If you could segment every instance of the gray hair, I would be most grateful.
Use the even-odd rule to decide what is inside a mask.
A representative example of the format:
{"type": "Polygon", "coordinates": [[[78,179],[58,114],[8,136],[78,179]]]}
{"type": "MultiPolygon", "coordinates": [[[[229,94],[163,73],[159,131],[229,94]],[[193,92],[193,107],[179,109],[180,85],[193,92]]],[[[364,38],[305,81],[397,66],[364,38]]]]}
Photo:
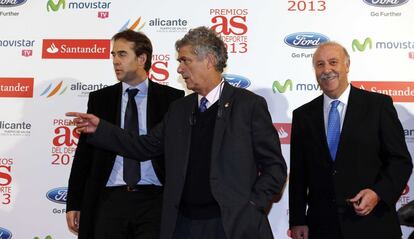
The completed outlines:
{"type": "Polygon", "coordinates": [[[183,38],[176,41],[175,47],[178,52],[181,47],[190,45],[193,49],[193,53],[198,56],[199,59],[203,59],[209,54],[215,55],[216,63],[215,68],[218,72],[222,72],[227,65],[226,63],[228,58],[227,50],[223,41],[220,37],[215,31],[204,26],[191,29],[183,38]]]}

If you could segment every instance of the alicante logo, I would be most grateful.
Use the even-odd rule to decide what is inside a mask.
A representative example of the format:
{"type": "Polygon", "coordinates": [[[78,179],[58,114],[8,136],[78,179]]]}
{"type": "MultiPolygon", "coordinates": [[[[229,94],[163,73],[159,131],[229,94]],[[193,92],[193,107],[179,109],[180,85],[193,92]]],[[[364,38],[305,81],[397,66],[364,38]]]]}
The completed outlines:
{"type": "Polygon", "coordinates": [[[368,46],[370,50],[371,48],[372,50],[372,39],[368,37],[364,41],[362,45],[359,41],[360,40],[354,39],[352,42],[352,49],[355,53],[356,50],[361,51],[365,51],[368,46]]]}
{"type": "Polygon", "coordinates": [[[51,10],[56,12],[57,11],[62,7],[64,10],[66,7],[66,1],[64,0],[58,0],[56,4],[54,1],[55,0],[48,0],[47,5],[47,11],[49,12],[51,10]]]}
{"type": "Polygon", "coordinates": [[[137,31],[141,31],[143,27],[144,27],[146,23],[144,21],[140,26],[141,18],[140,16],[130,27],[129,25],[131,20],[130,19],[123,25],[119,31],[121,32],[122,31],[130,29],[129,30],[137,31]]]}
{"type": "Polygon", "coordinates": [[[289,79],[285,81],[283,85],[278,81],[274,81],[273,84],[272,89],[274,93],[278,92],[281,93],[285,93],[288,88],[291,92],[293,88],[293,83],[291,79],[289,79]]]}
{"type": "Polygon", "coordinates": [[[63,81],[62,80],[59,84],[52,89],[53,83],[50,83],[46,88],[40,95],[41,96],[47,95],[46,98],[47,98],[51,97],[55,95],[59,92],[58,96],[59,95],[61,95],[67,90],[67,86],[66,86],[61,90],[63,83],[63,81]]]}

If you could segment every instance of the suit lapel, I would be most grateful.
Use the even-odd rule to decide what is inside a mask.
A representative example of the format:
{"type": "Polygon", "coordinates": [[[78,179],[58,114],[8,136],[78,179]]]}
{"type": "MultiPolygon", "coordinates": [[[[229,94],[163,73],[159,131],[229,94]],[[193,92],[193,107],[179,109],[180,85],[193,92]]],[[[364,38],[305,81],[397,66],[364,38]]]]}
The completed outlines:
{"type": "Polygon", "coordinates": [[[223,135],[227,124],[229,120],[230,114],[233,105],[233,101],[234,87],[229,84],[225,81],[223,88],[222,93],[219,99],[218,112],[215,124],[212,146],[211,156],[213,162],[217,158],[220,147],[222,144],[223,135]]]}
{"type": "Polygon", "coordinates": [[[337,160],[341,160],[342,157],[347,150],[345,145],[353,145],[348,143],[350,134],[354,133],[355,129],[355,126],[358,122],[361,116],[364,112],[363,100],[361,100],[357,91],[352,85],[348,101],[348,103],[343,124],[341,132],[340,138],[337,155],[337,160]]]}
{"type": "Polygon", "coordinates": [[[315,108],[311,111],[312,113],[311,119],[313,119],[316,121],[310,125],[314,125],[316,134],[317,136],[316,142],[322,142],[322,151],[323,157],[327,163],[331,164],[333,162],[330,155],[328,146],[327,141],[325,126],[324,118],[323,105],[323,95],[322,95],[317,98],[314,107],[315,108]]]}
{"type": "Polygon", "coordinates": [[[147,120],[147,130],[149,130],[153,127],[154,127],[156,115],[155,114],[158,109],[157,105],[159,105],[163,99],[157,95],[159,93],[156,84],[150,80],[148,80],[148,87],[147,106],[147,110],[146,114],[147,120]]]}
{"type": "Polygon", "coordinates": [[[194,93],[184,98],[188,98],[189,99],[184,102],[184,112],[182,117],[180,121],[182,124],[182,136],[180,136],[180,138],[183,142],[179,144],[175,144],[178,145],[182,145],[181,153],[182,152],[184,157],[180,158],[183,160],[182,164],[177,164],[179,165],[183,165],[182,171],[183,169],[184,174],[186,174],[187,167],[189,159],[190,153],[192,128],[193,126],[196,122],[196,113],[198,102],[198,97],[197,93],[194,93]]]}
{"type": "Polygon", "coordinates": [[[113,91],[112,92],[112,96],[108,101],[108,109],[107,111],[108,115],[108,119],[110,119],[110,122],[115,124],[120,127],[121,115],[121,111],[122,91],[122,85],[123,84],[119,83],[117,84],[116,84],[113,91]]]}

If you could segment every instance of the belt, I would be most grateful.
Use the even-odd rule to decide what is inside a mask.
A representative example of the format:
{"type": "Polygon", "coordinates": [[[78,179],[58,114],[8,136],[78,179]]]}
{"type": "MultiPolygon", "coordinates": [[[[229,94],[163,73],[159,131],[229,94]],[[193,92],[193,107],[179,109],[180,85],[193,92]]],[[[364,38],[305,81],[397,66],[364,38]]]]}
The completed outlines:
{"type": "Polygon", "coordinates": [[[118,191],[135,192],[162,192],[163,187],[162,186],[150,185],[138,185],[132,186],[122,185],[124,186],[120,186],[106,187],[107,192],[108,191],[118,191]]]}

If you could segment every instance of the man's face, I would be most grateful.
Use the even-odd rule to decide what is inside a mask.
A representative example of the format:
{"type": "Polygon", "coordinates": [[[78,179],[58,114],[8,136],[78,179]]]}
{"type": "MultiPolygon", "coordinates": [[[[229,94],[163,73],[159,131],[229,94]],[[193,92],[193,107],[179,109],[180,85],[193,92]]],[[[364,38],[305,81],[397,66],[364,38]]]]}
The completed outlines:
{"type": "Polygon", "coordinates": [[[347,75],[349,71],[349,63],[347,62],[347,58],[343,50],[340,46],[336,45],[327,45],[323,46],[316,51],[314,57],[314,67],[317,80],[323,92],[331,98],[338,98],[343,92],[347,88],[348,82],[347,75]]]}
{"type": "Polygon", "coordinates": [[[139,59],[136,55],[133,49],[134,43],[128,41],[124,39],[119,39],[114,42],[112,51],[111,51],[115,73],[118,80],[122,82],[129,83],[133,81],[137,78],[140,68],[139,59]]]}
{"type": "Polygon", "coordinates": [[[177,71],[182,77],[185,81],[187,88],[195,92],[199,93],[203,91],[207,87],[209,83],[206,76],[208,67],[208,62],[207,57],[203,59],[200,59],[193,53],[192,46],[188,45],[180,48],[178,52],[178,56],[177,61],[178,59],[179,65],[177,71]]]}

